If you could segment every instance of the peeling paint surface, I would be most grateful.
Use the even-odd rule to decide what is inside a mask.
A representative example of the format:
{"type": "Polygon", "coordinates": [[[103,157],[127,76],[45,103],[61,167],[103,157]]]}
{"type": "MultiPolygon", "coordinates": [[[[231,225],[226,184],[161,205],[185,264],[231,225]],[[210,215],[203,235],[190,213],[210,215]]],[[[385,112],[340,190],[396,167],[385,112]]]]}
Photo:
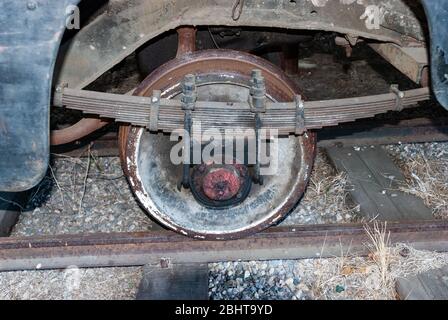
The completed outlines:
{"type": "Polygon", "coordinates": [[[31,8],[27,7],[27,2],[22,0],[2,0],[0,4],[0,125],[0,190],[14,192],[27,190],[39,183],[46,173],[49,157],[49,109],[51,84],[53,69],[61,38],[65,28],[65,7],[70,4],[77,4],[79,0],[70,0],[58,1],[42,0],[34,4],[31,8]]]}

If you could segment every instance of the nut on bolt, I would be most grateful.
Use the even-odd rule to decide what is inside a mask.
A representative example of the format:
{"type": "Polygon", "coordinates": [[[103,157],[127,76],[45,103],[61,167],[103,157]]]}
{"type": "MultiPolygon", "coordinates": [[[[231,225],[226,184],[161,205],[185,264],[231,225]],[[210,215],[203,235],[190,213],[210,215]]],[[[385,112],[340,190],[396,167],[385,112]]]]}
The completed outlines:
{"type": "Polygon", "coordinates": [[[262,74],[262,70],[257,69],[252,70],[251,78],[250,101],[251,111],[257,113],[262,112],[266,112],[266,100],[265,102],[266,91],[265,80],[262,74]]]}
{"type": "Polygon", "coordinates": [[[182,84],[182,88],[183,94],[181,100],[184,109],[187,110],[194,110],[195,103],[197,98],[196,89],[196,78],[193,74],[189,74],[184,77],[182,84]]]}

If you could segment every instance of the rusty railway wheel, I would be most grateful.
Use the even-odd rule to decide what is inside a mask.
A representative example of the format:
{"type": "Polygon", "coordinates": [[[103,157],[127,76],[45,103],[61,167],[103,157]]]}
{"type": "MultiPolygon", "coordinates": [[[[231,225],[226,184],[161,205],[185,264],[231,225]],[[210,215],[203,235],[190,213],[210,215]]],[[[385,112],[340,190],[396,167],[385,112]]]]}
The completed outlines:
{"type": "MultiPolygon", "coordinates": [[[[170,153],[176,142],[172,142],[169,135],[151,133],[142,127],[123,126],[120,130],[120,152],[123,168],[136,197],[144,209],[156,220],[163,225],[186,236],[202,239],[222,240],[238,238],[258,232],[281,221],[293,210],[303,195],[311,173],[316,151],[316,133],[308,132],[302,136],[279,137],[278,142],[278,153],[279,157],[277,174],[264,177],[264,185],[253,184],[245,200],[223,209],[207,206],[199,202],[191,190],[177,188],[182,175],[182,165],[174,165],[170,158],[170,153]]],[[[275,102],[291,101],[299,91],[280,69],[266,61],[250,54],[227,50],[212,50],[190,53],[175,59],[159,68],[146,78],[134,93],[141,96],[151,96],[153,90],[161,90],[163,98],[179,99],[181,94],[181,81],[186,74],[195,74],[197,79],[198,97],[201,101],[216,100],[229,102],[229,109],[232,102],[247,101],[249,94],[250,74],[252,69],[260,69],[265,77],[267,97],[275,102]]],[[[237,192],[232,188],[228,195],[233,197],[237,192]]]]}

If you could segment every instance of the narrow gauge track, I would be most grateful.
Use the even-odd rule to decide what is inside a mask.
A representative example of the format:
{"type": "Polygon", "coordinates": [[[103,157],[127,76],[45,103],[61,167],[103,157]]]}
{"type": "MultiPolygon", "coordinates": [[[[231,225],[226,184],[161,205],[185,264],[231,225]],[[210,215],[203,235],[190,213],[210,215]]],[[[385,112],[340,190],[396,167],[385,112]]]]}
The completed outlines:
{"type": "MultiPolygon", "coordinates": [[[[59,269],[71,266],[86,267],[103,267],[136,266],[151,264],[160,264],[164,266],[171,264],[194,263],[204,263],[224,261],[235,261],[313,258],[327,258],[350,254],[357,255],[365,255],[369,253],[368,240],[364,224],[346,224],[344,225],[322,225],[275,227],[245,239],[226,241],[200,241],[184,237],[169,231],[155,232],[96,234],[69,235],[23,238],[0,238],[0,271],[48,269],[59,269]]],[[[419,250],[448,251],[448,221],[426,221],[422,222],[394,222],[387,225],[391,244],[406,243],[419,250]]]]}

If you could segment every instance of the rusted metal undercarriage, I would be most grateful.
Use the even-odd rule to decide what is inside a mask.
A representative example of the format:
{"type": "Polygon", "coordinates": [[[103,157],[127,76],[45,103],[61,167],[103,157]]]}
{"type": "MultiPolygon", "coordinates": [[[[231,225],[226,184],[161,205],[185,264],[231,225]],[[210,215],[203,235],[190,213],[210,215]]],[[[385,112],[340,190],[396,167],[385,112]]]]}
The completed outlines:
{"type": "MultiPolygon", "coordinates": [[[[52,132],[55,143],[67,142],[84,128],[87,134],[107,123],[104,119],[112,119],[122,124],[119,135],[120,151],[123,168],[137,199],[153,218],[171,229],[194,238],[215,240],[234,239],[262,230],[281,221],[297,204],[304,192],[312,170],[316,149],[316,138],[314,130],[409,107],[430,98],[424,30],[420,22],[419,8],[411,8],[401,1],[391,1],[387,6],[379,1],[354,2],[322,1],[221,1],[156,1],[112,1],[104,12],[78,33],[67,48],[60,69],[53,105],[81,111],[101,118],[86,119],[62,132],[52,132]],[[422,84],[425,88],[403,91],[391,84],[391,92],[373,96],[323,101],[308,101],[286,74],[296,71],[297,61],[293,54],[295,35],[286,35],[287,43],[282,45],[282,69],[256,55],[257,48],[233,48],[213,36],[217,33],[222,37],[241,37],[241,26],[261,28],[253,34],[266,32],[261,27],[339,32],[336,42],[350,55],[352,46],[367,39],[382,42],[371,43],[371,47],[415,82],[422,84]],[[222,49],[196,51],[203,36],[193,27],[178,28],[176,57],[154,70],[131,95],[120,95],[81,90],[142,44],[164,32],[183,25],[206,26],[214,46],[222,49]],[[209,130],[224,132],[229,129],[234,130],[236,138],[255,142],[255,149],[244,154],[255,153],[255,163],[231,157],[233,162],[224,164],[202,160],[193,164],[184,160],[194,150],[195,134],[201,136],[209,130]],[[276,174],[269,175],[261,174],[260,146],[263,140],[281,156],[276,161],[276,174]],[[178,143],[166,134],[180,131],[183,163],[173,163],[172,152],[178,143]],[[260,131],[268,129],[268,137],[260,138],[260,131]],[[193,130],[196,123],[202,125],[198,133],[193,130]],[[110,38],[95,36],[106,31],[110,38]]],[[[212,144],[213,137],[206,143],[199,143],[202,151],[212,144]]],[[[269,39],[280,39],[276,32],[271,29],[269,39]]]]}
{"type": "MultiPolygon", "coordinates": [[[[148,55],[153,62],[152,69],[174,57],[169,48],[177,46],[175,37],[162,36],[163,33],[184,25],[206,26],[207,29],[198,32],[198,49],[208,48],[206,42],[213,42],[214,47],[227,48],[255,52],[263,50],[268,43],[282,43],[286,56],[283,63],[290,69],[297,68],[297,62],[287,56],[298,36],[293,30],[315,30],[337,32],[340,36],[336,39],[337,45],[346,46],[348,53],[356,43],[363,40],[381,41],[371,47],[397,68],[416,82],[428,86],[428,64],[425,15],[421,3],[410,4],[400,0],[394,0],[387,3],[374,0],[361,2],[349,1],[330,1],[314,0],[288,1],[284,0],[256,1],[194,1],[177,0],[173,1],[160,0],[150,1],[137,0],[130,2],[126,0],[117,0],[107,4],[95,19],[76,33],[73,39],[62,47],[55,77],[56,84],[64,84],[73,89],[82,89],[145,43],[151,40],[144,50],[145,53],[160,52],[148,55]],[[258,28],[250,32],[244,30],[248,28],[258,28]],[[286,34],[281,30],[289,30],[286,34]],[[167,56],[165,60],[159,56],[167,56]],[[210,32],[211,38],[207,37],[210,32]]],[[[87,134],[107,124],[96,119],[84,119],[71,130],[55,131],[51,135],[53,145],[60,145],[80,138],[82,130],[87,134]]]]}
{"type": "Polygon", "coordinates": [[[336,32],[353,44],[360,39],[367,39],[396,44],[402,47],[426,47],[425,33],[426,27],[424,14],[420,3],[398,0],[382,1],[378,0],[358,1],[298,0],[294,1],[284,0],[269,0],[263,1],[249,0],[241,1],[242,14],[235,20],[232,11],[236,0],[224,0],[220,1],[210,0],[195,1],[185,0],[116,0],[109,2],[103,12],[78,32],[71,42],[65,45],[59,63],[60,70],[55,83],[66,83],[70,88],[77,89],[83,88],[144,44],[165,32],[184,26],[255,27],[262,29],[271,28],[290,30],[316,30],[336,32]],[[375,5],[380,13],[378,22],[368,13],[375,5]]]}

